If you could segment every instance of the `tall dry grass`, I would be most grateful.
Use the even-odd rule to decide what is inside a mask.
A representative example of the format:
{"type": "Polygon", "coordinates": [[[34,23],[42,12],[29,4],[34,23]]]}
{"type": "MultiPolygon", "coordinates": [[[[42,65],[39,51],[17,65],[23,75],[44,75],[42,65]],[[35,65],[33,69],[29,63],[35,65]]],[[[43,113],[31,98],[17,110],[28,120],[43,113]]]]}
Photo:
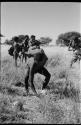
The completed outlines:
{"type": "MultiPolygon", "coordinates": [[[[79,95],[80,91],[79,86],[79,67],[78,62],[74,64],[72,69],[68,66],[70,66],[70,62],[72,58],[72,53],[68,52],[67,49],[65,49],[56,47],[47,51],[47,48],[45,48],[45,51],[49,58],[46,67],[52,76],[48,85],[50,89],[45,96],[44,96],[39,99],[36,98],[38,97],[29,96],[31,97],[26,97],[26,94],[24,86],[24,81],[26,70],[26,64],[24,63],[20,65],[20,63],[18,60],[18,67],[16,68],[13,61],[13,58],[8,55],[2,56],[1,63],[1,70],[0,95],[0,105],[1,103],[0,110],[0,123],[54,123],[61,123],[75,123],[81,123],[80,119],[79,110],[79,95]],[[31,108],[29,107],[31,104],[31,108]],[[78,106],[75,105],[78,104],[78,106]]],[[[44,80],[44,76],[39,75],[41,74],[36,74],[34,79],[34,83],[36,88],[36,90],[41,89],[44,80]]]]}

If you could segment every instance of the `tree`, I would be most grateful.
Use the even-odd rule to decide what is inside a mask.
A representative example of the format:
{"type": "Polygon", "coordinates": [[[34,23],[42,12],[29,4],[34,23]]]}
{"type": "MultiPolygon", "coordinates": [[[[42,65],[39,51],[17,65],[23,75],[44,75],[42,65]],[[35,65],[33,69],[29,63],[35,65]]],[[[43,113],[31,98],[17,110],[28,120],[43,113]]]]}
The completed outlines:
{"type": "Polygon", "coordinates": [[[6,39],[5,42],[5,44],[12,45],[14,41],[14,38],[17,37],[19,38],[19,43],[22,43],[23,39],[24,41],[25,35],[20,35],[18,36],[13,36],[10,40],[6,39]]]}
{"type": "Polygon", "coordinates": [[[56,41],[56,44],[59,45],[63,45],[68,46],[70,41],[71,40],[75,40],[75,38],[80,37],[81,37],[81,34],[77,32],[73,31],[75,32],[69,32],[62,34],[59,35],[56,41]]]}
{"type": "MultiPolygon", "coordinates": [[[[14,41],[14,38],[17,37],[19,38],[19,41],[17,42],[22,43],[25,38],[25,35],[17,35],[19,36],[14,36],[10,39],[12,40],[6,40],[5,43],[9,45],[12,45],[14,41]]],[[[41,45],[45,46],[43,45],[49,45],[49,43],[53,40],[51,38],[47,37],[41,37],[39,40],[41,45]]]]}
{"type": "Polygon", "coordinates": [[[13,41],[11,40],[6,39],[4,43],[5,44],[12,45],[13,43],[13,41]]]}
{"type": "Polygon", "coordinates": [[[48,37],[40,37],[39,42],[40,40],[41,45],[49,45],[50,42],[52,42],[52,39],[48,37]]]}

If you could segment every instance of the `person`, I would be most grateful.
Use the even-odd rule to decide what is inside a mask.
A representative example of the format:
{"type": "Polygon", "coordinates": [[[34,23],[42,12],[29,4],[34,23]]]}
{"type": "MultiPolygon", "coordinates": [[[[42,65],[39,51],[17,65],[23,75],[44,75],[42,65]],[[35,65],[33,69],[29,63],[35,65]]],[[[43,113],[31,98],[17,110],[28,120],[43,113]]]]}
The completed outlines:
{"type": "Polygon", "coordinates": [[[13,56],[15,60],[15,65],[17,68],[17,62],[18,56],[21,60],[21,46],[19,44],[19,38],[18,37],[14,37],[13,40],[14,41],[13,44],[14,49],[13,56]]]}
{"type": "Polygon", "coordinates": [[[79,48],[81,48],[81,35],[79,38],[78,36],[79,48]]]}
{"type": "Polygon", "coordinates": [[[35,94],[36,95],[38,95],[35,89],[35,87],[33,83],[34,77],[35,74],[38,73],[39,73],[45,76],[45,80],[42,87],[42,92],[45,92],[45,90],[47,86],[47,85],[49,82],[51,75],[50,74],[44,66],[45,66],[46,62],[48,59],[43,49],[40,48],[39,43],[36,39],[35,41],[35,36],[31,36],[32,38],[30,39],[32,39],[29,43],[29,47],[30,45],[28,52],[26,53],[28,57],[27,68],[27,70],[25,78],[25,88],[28,96],[29,92],[29,85],[35,94]]]}
{"type": "Polygon", "coordinates": [[[80,45],[80,41],[81,42],[79,38],[81,37],[75,37],[74,39],[74,43],[75,47],[74,45],[76,51],[77,50],[81,47],[80,45]]]}
{"type": "Polygon", "coordinates": [[[31,35],[31,36],[28,43],[29,47],[33,46],[33,45],[36,41],[35,35],[31,35]]]}
{"type": "Polygon", "coordinates": [[[29,45],[28,47],[29,37],[30,36],[26,35],[24,40],[22,44],[22,63],[24,58],[25,58],[25,63],[27,59],[26,53],[25,55],[25,51],[28,51],[29,45]]]}
{"type": "Polygon", "coordinates": [[[70,51],[71,50],[75,51],[79,49],[80,47],[81,49],[81,42],[80,37],[76,37],[72,40],[70,40],[69,46],[68,50],[70,51]],[[69,48],[73,47],[72,48],[72,49],[69,48]]]}
{"type": "Polygon", "coordinates": [[[8,53],[9,55],[14,57],[13,52],[14,52],[14,48],[13,45],[9,48],[8,53]]]}
{"type": "Polygon", "coordinates": [[[28,47],[29,36],[28,35],[25,35],[25,40],[24,41],[25,47],[29,48],[28,47]]]}
{"type": "Polygon", "coordinates": [[[71,61],[70,67],[72,67],[73,63],[77,62],[79,60],[80,62],[81,56],[81,48],[78,48],[74,53],[73,57],[71,61]]]}
{"type": "Polygon", "coordinates": [[[69,51],[73,50],[74,52],[75,50],[75,41],[74,40],[70,40],[68,48],[69,51]],[[70,50],[70,48],[71,48],[71,49],[70,50]]]}

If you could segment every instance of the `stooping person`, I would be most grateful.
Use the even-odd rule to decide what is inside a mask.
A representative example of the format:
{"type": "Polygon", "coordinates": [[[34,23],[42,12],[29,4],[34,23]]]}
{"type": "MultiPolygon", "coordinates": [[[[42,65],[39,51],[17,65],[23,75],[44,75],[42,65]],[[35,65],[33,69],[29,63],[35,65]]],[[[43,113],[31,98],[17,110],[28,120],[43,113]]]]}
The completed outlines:
{"type": "Polygon", "coordinates": [[[33,34],[31,37],[31,41],[29,43],[29,49],[27,53],[26,53],[28,57],[27,66],[27,70],[25,78],[25,86],[27,94],[28,96],[29,90],[29,85],[35,94],[36,95],[38,95],[35,88],[33,81],[34,79],[34,75],[37,73],[39,73],[45,76],[45,80],[42,87],[42,92],[44,92],[47,86],[47,85],[49,82],[51,76],[47,69],[44,67],[48,59],[43,49],[41,49],[39,45],[39,41],[35,40],[35,36],[33,34]]]}

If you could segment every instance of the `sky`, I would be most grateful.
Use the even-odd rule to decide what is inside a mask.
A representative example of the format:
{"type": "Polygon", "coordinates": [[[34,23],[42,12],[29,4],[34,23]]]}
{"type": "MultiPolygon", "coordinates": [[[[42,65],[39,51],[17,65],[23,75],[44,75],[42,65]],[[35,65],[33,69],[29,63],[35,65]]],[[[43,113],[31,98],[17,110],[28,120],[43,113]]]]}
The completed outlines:
{"type": "Polygon", "coordinates": [[[41,37],[49,37],[53,39],[53,43],[57,38],[59,34],[71,31],[75,31],[80,32],[80,28],[81,28],[80,24],[81,12],[80,14],[81,9],[81,7],[80,9],[81,4],[77,2],[1,2],[1,33],[6,36],[3,39],[2,37],[2,41],[4,41],[4,39],[11,39],[13,36],[18,35],[24,35],[28,34],[29,36],[33,34],[34,36],[35,34],[37,39],[39,39],[41,37]]]}

